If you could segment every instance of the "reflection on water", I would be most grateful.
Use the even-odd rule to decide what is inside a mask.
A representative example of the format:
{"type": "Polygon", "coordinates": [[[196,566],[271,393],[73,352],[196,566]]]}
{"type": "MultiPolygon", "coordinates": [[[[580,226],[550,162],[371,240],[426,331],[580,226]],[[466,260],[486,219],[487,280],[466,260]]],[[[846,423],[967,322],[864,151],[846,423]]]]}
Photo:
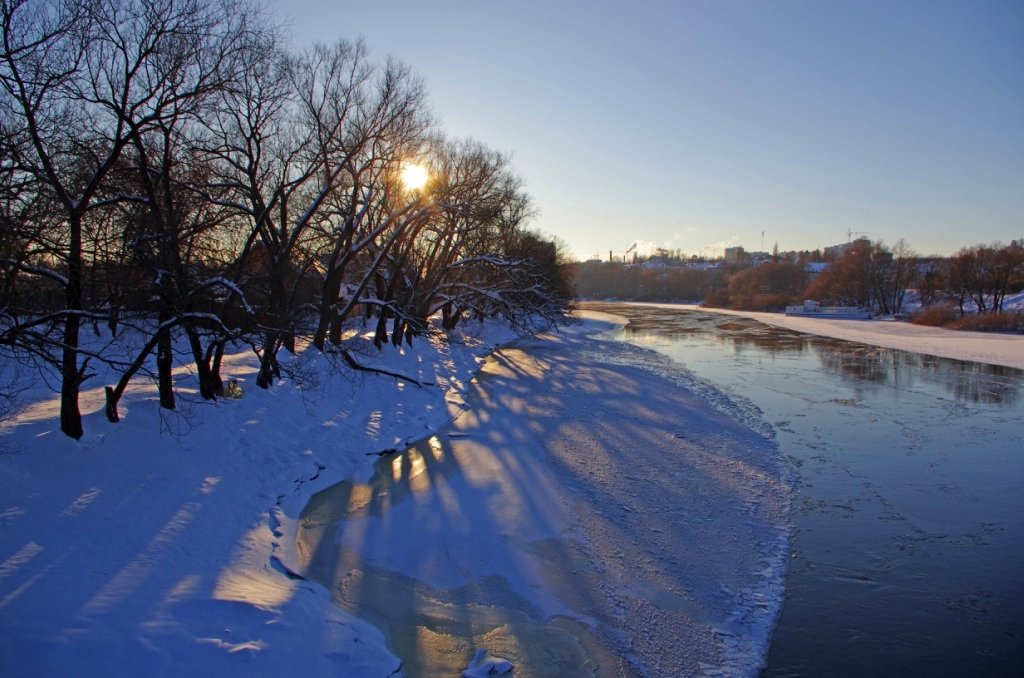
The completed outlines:
{"type": "Polygon", "coordinates": [[[625,331],[638,343],[649,343],[658,339],[644,340],[648,334],[680,344],[698,344],[709,341],[721,343],[738,355],[748,353],[772,356],[815,355],[823,368],[853,382],[870,382],[877,385],[913,388],[916,382],[938,385],[958,400],[973,403],[1016,405],[1024,378],[1024,371],[1006,367],[954,360],[837,340],[766,325],[750,319],[698,311],[682,311],[613,304],[591,305],[602,310],[631,318],[625,331]]]}
{"type": "Polygon", "coordinates": [[[774,424],[780,448],[801,477],[794,503],[794,537],[784,608],[775,633],[765,676],[968,675],[1020,675],[1024,662],[1024,582],[1020,567],[1024,552],[1024,412],[1019,395],[1024,378],[1021,370],[950,360],[810,336],[718,314],[611,304],[583,305],[630,318],[622,339],[658,350],[747,403],[774,424]]]}

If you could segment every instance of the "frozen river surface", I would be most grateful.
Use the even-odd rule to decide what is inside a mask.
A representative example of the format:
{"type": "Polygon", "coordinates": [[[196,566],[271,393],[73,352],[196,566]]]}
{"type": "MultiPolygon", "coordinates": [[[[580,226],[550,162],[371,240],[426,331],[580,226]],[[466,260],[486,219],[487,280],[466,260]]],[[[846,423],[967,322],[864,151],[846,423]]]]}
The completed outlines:
{"type": "Polygon", "coordinates": [[[775,426],[779,448],[799,476],[793,502],[794,535],[783,610],[773,639],[765,676],[1019,676],[1024,668],[1024,494],[1024,372],[815,337],[730,316],[627,305],[587,305],[631,319],[620,338],[661,352],[750,406],[775,426]]]}

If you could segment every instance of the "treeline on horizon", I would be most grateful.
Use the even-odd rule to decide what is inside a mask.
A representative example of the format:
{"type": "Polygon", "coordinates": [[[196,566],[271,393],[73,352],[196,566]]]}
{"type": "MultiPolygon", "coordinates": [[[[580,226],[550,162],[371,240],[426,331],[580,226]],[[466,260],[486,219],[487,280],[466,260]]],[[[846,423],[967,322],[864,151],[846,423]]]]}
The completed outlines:
{"type": "Polygon", "coordinates": [[[809,263],[823,261],[819,253],[776,254],[769,261],[749,261],[711,268],[687,266],[681,259],[675,267],[661,262],[657,265],[588,262],[576,264],[576,287],[579,298],[671,302],[675,301],[702,302],[705,306],[754,311],[781,311],[808,298],[828,305],[865,307],[881,315],[906,314],[909,301],[914,300],[911,321],[925,324],[984,330],[1024,332],[1024,318],[1020,312],[1005,312],[1003,304],[1008,295],[1024,291],[1024,242],[1013,241],[1008,245],[997,244],[968,246],[949,258],[917,256],[902,240],[892,247],[862,239],[850,243],[841,254],[824,262],[823,270],[812,272],[809,263]]]}
{"type": "Polygon", "coordinates": [[[248,0],[0,0],[0,355],[55,377],[61,392],[60,430],[75,439],[83,435],[79,391],[99,362],[121,376],[106,388],[108,419],[118,420],[118,402],[133,377],[154,375],[163,408],[176,407],[172,371],[176,346],[186,346],[204,399],[215,399],[224,392],[220,361],[230,345],[250,345],[261,361],[257,382],[264,389],[283,373],[279,354],[307,343],[354,369],[363,368],[347,344],[352,325],[369,325],[377,347],[409,341],[430,329],[429,319],[440,315],[442,330],[452,330],[469,318],[501,317],[514,327],[559,319],[572,297],[560,245],[527,229],[535,209],[508,157],[474,141],[449,139],[430,116],[424,84],[408,67],[391,59],[373,60],[364,43],[343,41],[296,50],[262,6],[248,0]],[[91,327],[98,333],[137,333],[135,353],[126,357],[92,349],[82,332],[91,327]],[[428,184],[415,188],[403,185],[400,173],[411,161],[428,168],[428,184]]]}

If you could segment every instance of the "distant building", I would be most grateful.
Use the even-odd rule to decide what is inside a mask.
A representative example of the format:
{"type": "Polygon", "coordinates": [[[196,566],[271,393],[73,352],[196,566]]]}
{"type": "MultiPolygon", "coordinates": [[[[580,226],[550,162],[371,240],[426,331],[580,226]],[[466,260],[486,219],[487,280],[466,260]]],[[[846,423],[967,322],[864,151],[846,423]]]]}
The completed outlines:
{"type": "Polygon", "coordinates": [[[740,246],[735,247],[727,247],[724,251],[724,260],[728,263],[737,263],[743,258],[744,248],[740,246]]]}
{"type": "Polygon", "coordinates": [[[653,257],[635,265],[635,267],[646,269],[662,269],[675,267],[662,257],[653,257]]]}
{"type": "Polygon", "coordinates": [[[863,242],[870,246],[870,240],[866,238],[862,237],[856,240],[849,242],[824,248],[823,254],[826,259],[832,259],[837,258],[843,254],[853,246],[856,242],[863,242]]]}
{"type": "Polygon", "coordinates": [[[723,262],[719,261],[698,261],[694,262],[691,262],[685,266],[686,269],[691,270],[703,271],[712,270],[723,268],[723,262]]]}
{"type": "Polygon", "coordinates": [[[766,252],[751,252],[747,254],[748,261],[753,265],[759,265],[773,260],[772,255],[766,252]]]}

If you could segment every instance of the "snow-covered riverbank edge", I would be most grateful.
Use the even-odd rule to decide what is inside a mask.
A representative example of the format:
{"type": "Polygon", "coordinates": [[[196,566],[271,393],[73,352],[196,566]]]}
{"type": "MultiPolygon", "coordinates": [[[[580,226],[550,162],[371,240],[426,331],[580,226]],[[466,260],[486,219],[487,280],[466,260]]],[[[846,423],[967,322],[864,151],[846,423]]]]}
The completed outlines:
{"type": "Polygon", "coordinates": [[[694,304],[635,303],[635,305],[696,311],[746,317],[771,325],[795,331],[892,349],[914,352],[938,357],[1024,369],[1024,335],[1016,335],[960,331],[916,325],[906,322],[886,319],[866,320],[837,320],[822,318],[793,317],[778,313],[754,312],[702,307],[694,304]]]}

